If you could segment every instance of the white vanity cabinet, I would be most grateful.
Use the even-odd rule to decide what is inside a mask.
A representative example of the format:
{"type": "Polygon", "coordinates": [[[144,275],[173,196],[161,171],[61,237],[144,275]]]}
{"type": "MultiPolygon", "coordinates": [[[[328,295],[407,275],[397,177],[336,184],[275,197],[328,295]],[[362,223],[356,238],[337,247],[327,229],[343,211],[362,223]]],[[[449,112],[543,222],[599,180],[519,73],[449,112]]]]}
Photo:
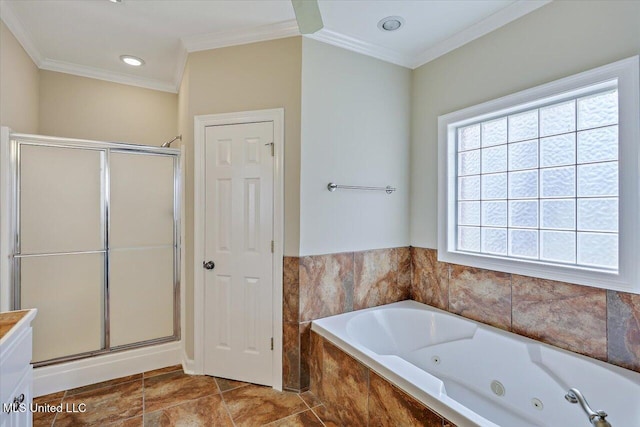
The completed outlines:
{"type": "Polygon", "coordinates": [[[0,313],[0,405],[0,427],[32,427],[32,415],[30,408],[32,401],[32,368],[31,364],[32,352],[32,332],[31,323],[38,310],[28,310],[0,313]]]}

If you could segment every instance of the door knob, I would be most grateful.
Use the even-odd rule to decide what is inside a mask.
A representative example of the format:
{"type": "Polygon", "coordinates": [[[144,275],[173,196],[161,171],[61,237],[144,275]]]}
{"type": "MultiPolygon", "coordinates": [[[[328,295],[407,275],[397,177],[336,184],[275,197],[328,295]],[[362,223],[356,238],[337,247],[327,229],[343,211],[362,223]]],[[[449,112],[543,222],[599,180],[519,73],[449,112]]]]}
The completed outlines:
{"type": "Polygon", "coordinates": [[[212,261],[203,261],[203,267],[208,270],[213,270],[215,267],[215,263],[212,261]]]}

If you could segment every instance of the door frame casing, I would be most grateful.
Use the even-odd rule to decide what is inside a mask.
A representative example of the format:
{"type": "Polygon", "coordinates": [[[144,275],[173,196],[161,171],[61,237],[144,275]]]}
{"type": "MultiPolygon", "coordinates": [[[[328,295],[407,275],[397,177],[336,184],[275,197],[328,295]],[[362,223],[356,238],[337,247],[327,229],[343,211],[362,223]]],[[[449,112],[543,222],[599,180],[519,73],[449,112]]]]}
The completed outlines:
{"type": "Polygon", "coordinates": [[[205,345],[204,324],[205,303],[203,262],[205,253],[205,132],[207,126],[246,124],[258,122],[273,122],[274,136],[273,193],[273,229],[274,249],[272,257],[272,284],[273,296],[272,300],[273,332],[272,388],[282,391],[282,339],[283,269],[282,265],[284,246],[284,108],[269,109],[194,116],[194,283],[194,371],[198,374],[204,374],[205,345]]]}

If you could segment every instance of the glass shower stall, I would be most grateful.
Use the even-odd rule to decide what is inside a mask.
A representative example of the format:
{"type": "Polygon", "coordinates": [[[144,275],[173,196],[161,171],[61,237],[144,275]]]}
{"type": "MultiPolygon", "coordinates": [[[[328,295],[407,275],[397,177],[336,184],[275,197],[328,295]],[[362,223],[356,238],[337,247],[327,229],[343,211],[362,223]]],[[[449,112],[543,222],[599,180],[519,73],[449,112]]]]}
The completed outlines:
{"type": "Polygon", "coordinates": [[[10,222],[11,226],[10,259],[11,296],[14,309],[38,308],[38,314],[33,324],[33,362],[36,367],[127,349],[178,340],[180,336],[179,290],[180,282],[180,149],[14,134],[10,134],[11,167],[10,222]]]}

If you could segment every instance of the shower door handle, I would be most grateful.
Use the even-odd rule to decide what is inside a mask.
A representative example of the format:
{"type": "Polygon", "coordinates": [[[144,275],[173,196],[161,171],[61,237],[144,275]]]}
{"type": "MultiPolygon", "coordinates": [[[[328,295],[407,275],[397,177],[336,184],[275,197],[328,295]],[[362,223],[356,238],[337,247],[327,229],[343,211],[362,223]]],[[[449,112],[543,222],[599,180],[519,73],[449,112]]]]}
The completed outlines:
{"type": "Polygon", "coordinates": [[[207,269],[208,270],[213,270],[215,267],[215,263],[212,261],[203,261],[203,268],[207,269]]]}

